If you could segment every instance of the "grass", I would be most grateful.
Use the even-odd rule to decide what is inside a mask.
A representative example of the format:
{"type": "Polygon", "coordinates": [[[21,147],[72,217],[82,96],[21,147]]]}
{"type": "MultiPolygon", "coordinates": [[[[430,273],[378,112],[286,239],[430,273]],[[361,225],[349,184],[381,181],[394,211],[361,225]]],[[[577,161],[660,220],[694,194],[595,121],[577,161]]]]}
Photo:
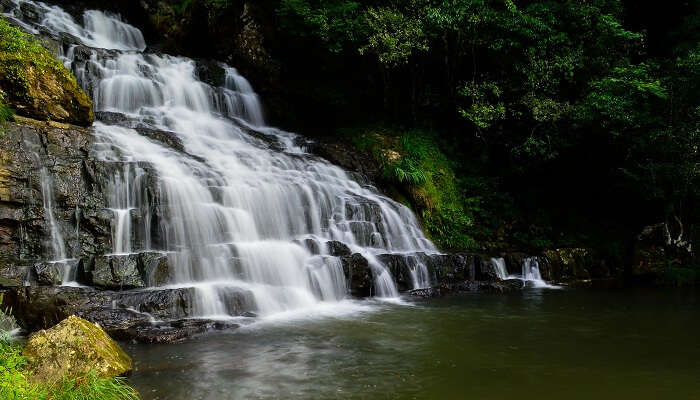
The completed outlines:
{"type": "MultiPolygon", "coordinates": [[[[32,381],[27,359],[22,354],[22,346],[13,342],[8,332],[0,328],[0,399],[5,400],[136,400],[140,398],[137,392],[127,384],[124,378],[101,378],[94,370],[86,376],[75,379],[65,379],[57,384],[49,386],[38,385],[32,381]]],[[[9,309],[0,309],[0,322],[12,319],[9,309]]],[[[2,304],[2,297],[0,293],[0,304],[2,304]]]]}
{"type": "Polygon", "coordinates": [[[1,102],[0,103],[0,123],[2,122],[11,121],[13,117],[14,113],[14,111],[7,105],[1,102]]]}
{"type": "Polygon", "coordinates": [[[0,339],[0,398],[5,400],[136,400],[140,398],[137,392],[126,383],[124,378],[119,377],[113,378],[100,378],[94,370],[86,376],[75,379],[65,379],[60,383],[50,386],[43,386],[32,383],[27,361],[22,355],[22,347],[11,342],[7,334],[1,334],[0,339]]]}

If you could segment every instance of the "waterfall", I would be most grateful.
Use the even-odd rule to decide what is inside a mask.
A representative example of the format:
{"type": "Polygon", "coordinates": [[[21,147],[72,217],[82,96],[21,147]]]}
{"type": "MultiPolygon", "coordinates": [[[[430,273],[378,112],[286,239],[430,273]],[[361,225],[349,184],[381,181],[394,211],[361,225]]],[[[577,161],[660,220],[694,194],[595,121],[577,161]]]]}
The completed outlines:
{"type": "Polygon", "coordinates": [[[522,279],[526,282],[530,283],[532,286],[540,288],[560,288],[559,286],[551,285],[542,279],[537,258],[533,257],[528,257],[523,260],[522,267],[522,279]]]}
{"type": "Polygon", "coordinates": [[[50,245],[52,252],[53,261],[63,261],[67,258],[65,249],[64,240],[57,222],[54,215],[54,208],[53,187],[50,175],[46,167],[42,167],[40,170],[40,181],[43,207],[45,218],[48,228],[50,240],[50,245]]]}
{"type": "MultiPolygon", "coordinates": [[[[108,202],[114,217],[112,230],[113,254],[128,254],[154,250],[166,253],[173,273],[168,287],[192,287],[196,292],[195,311],[196,316],[227,316],[227,294],[234,290],[250,290],[261,316],[341,300],[346,296],[347,286],[340,259],[321,250],[318,255],[298,243],[310,240],[323,250],[327,241],[340,241],[367,259],[375,279],[374,294],[380,297],[398,297],[393,276],[376,255],[388,253],[436,253],[434,245],[425,237],[414,215],[408,208],[379,193],[375,188],[358,182],[340,168],[307,153],[297,145],[297,135],[265,125],[261,102],[250,84],[235,68],[221,64],[224,79],[218,87],[200,80],[197,62],[191,59],[145,52],[146,45],[140,31],[114,15],[96,11],[85,11],[82,26],[60,8],[22,0],[15,3],[30,3],[44,11],[43,20],[32,28],[56,35],[67,32],[77,43],[65,43],[63,62],[73,70],[81,86],[91,95],[97,118],[94,127],[96,139],[92,153],[95,159],[115,166],[108,189],[108,202]],[[118,124],[100,116],[102,111],[122,116],[118,124]]],[[[417,288],[431,285],[426,265],[416,260],[412,269],[413,285],[417,288]]]]}
{"type": "Polygon", "coordinates": [[[491,258],[491,263],[494,267],[495,271],[497,272],[498,278],[503,279],[508,279],[508,275],[504,258],[491,258]]]}

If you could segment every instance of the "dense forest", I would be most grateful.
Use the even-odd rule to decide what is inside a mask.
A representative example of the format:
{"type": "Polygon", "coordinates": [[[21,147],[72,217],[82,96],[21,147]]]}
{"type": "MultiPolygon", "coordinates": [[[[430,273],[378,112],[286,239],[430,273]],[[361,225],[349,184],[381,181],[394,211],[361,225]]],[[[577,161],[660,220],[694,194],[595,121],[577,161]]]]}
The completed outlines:
{"type": "Polygon", "coordinates": [[[158,14],[149,16],[155,34],[171,39],[160,42],[194,56],[223,58],[246,71],[267,101],[268,115],[280,126],[314,136],[347,142],[372,155],[382,167],[384,188],[417,210],[428,233],[443,249],[551,248],[561,246],[584,246],[596,249],[620,263],[630,256],[636,236],[646,226],[663,222],[676,247],[686,247],[698,237],[698,160],[700,60],[700,1],[679,1],[660,7],[645,2],[610,0],[570,1],[407,0],[403,1],[288,0],[247,3],[214,0],[159,2],[158,14]],[[221,22],[240,11],[259,22],[259,36],[248,35],[257,52],[236,50],[225,34],[231,28],[221,22]]]}

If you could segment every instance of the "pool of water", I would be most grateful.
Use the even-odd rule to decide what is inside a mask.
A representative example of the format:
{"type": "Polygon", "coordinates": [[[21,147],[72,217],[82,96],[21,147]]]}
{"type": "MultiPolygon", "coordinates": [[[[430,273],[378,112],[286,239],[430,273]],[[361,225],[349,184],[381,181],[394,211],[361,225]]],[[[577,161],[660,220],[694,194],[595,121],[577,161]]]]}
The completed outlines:
{"type": "Polygon", "coordinates": [[[613,291],[530,289],[513,295],[478,294],[401,304],[371,303],[344,304],[342,313],[328,310],[315,315],[289,315],[253,324],[234,331],[208,335],[181,344],[161,345],[124,344],[137,366],[129,382],[147,399],[512,399],[700,399],[700,297],[694,292],[636,290],[613,291]]]}

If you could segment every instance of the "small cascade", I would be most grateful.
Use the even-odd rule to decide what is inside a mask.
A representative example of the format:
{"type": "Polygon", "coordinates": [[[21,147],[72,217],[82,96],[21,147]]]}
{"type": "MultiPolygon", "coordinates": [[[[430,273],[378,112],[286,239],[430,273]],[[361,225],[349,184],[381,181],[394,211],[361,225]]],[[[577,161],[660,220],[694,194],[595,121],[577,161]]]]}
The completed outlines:
{"type": "MultiPolygon", "coordinates": [[[[44,13],[40,23],[28,23],[32,29],[46,31],[59,38],[69,33],[71,41],[64,41],[64,63],[73,70],[81,86],[91,95],[97,116],[94,126],[95,142],[90,156],[111,168],[106,198],[112,213],[112,256],[154,251],[168,254],[169,276],[166,288],[191,288],[195,294],[192,305],[194,317],[230,317],[233,294],[243,291],[252,295],[257,314],[266,315],[342,300],[348,291],[341,259],[322,250],[314,252],[299,244],[310,237],[320,244],[336,240],[368,261],[374,280],[373,294],[379,297],[398,297],[398,292],[393,275],[378,255],[436,254],[436,247],[425,237],[413,212],[340,168],[305,152],[293,134],[265,125],[261,102],[249,82],[234,67],[219,65],[225,78],[220,88],[201,81],[195,60],[147,52],[142,33],[116,16],[98,11],[85,11],[82,26],[60,8],[24,0],[15,0],[15,4],[30,3],[44,13]],[[106,113],[120,117],[115,119],[100,118],[106,113]]],[[[427,267],[417,256],[408,261],[413,288],[423,288],[432,285],[427,267]]]]}
{"type": "Polygon", "coordinates": [[[522,270],[522,279],[534,287],[543,288],[560,288],[557,286],[548,284],[547,282],[542,279],[537,258],[533,257],[523,259],[522,270]]]}
{"type": "MultiPolygon", "coordinates": [[[[50,263],[60,266],[62,270],[61,277],[61,284],[66,285],[75,285],[76,275],[75,260],[68,258],[66,251],[64,239],[57,221],[54,214],[55,209],[54,205],[53,186],[51,177],[46,167],[41,167],[40,172],[40,181],[44,214],[50,239],[49,243],[51,252],[51,258],[50,263]]],[[[38,155],[36,159],[40,162],[38,155]]]]}
{"type": "Polygon", "coordinates": [[[497,274],[500,279],[508,279],[509,277],[507,271],[506,264],[504,258],[491,258],[490,260],[497,274]]]}
{"type": "Polygon", "coordinates": [[[44,212],[50,238],[51,256],[53,257],[53,261],[61,261],[66,259],[66,252],[63,237],[61,233],[57,222],[54,216],[54,208],[53,187],[50,175],[46,167],[41,167],[40,172],[41,188],[44,212]]]}
{"type": "Polygon", "coordinates": [[[262,109],[258,96],[254,91],[251,85],[243,76],[239,75],[236,69],[228,66],[224,66],[225,74],[225,83],[222,89],[223,112],[230,117],[237,118],[241,117],[246,121],[256,126],[260,126],[264,125],[262,109]]]}

